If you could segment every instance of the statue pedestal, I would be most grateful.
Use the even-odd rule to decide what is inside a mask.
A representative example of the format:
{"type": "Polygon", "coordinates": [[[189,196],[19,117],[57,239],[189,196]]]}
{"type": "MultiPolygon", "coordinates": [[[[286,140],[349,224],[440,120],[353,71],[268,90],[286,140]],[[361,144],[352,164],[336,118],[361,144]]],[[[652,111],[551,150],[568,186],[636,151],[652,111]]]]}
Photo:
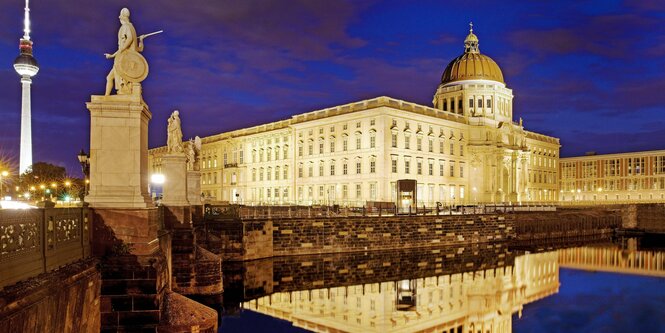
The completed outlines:
{"type": "Polygon", "coordinates": [[[186,166],[186,156],[181,153],[171,153],[162,156],[162,168],[165,179],[163,186],[163,195],[162,204],[170,206],[189,206],[190,204],[187,198],[187,182],[188,178],[186,166]]]}
{"type": "Polygon", "coordinates": [[[187,171],[187,199],[191,205],[202,205],[201,196],[201,181],[200,183],[201,175],[201,171],[187,171]]]}
{"type": "Polygon", "coordinates": [[[93,95],[90,102],[85,103],[91,114],[90,157],[90,180],[89,195],[84,199],[93,207],[124,208],[145,208],[153,206],[148,191],[148,125],[152,114],[142,98],[140,84],[135,84],[132,88],[132,94],[124,95],[99,96],[93,95]]]}

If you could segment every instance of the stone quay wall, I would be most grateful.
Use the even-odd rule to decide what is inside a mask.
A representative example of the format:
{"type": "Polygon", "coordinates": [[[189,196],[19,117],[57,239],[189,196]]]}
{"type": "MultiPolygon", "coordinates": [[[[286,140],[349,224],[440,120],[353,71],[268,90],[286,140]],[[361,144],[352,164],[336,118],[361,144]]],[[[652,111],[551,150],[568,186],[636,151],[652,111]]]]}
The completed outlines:
{"type": "Polygon", "coordinates": [[[516,236],[515,242],[519,242],[550,239],[568,239],[583,238],[595,235],[609,234],[613,233],[616,229],[621,227],[622,219],[621,215],[609,210],[601,209],[591,209],[587,210],[561,210],[554,212],[521,213],[515,214],[515,221],[514,221],[516,236]]]}
{"type": "Polygon", "coordinates": [[[206,247],[215,253],[221,254],[224,260],[250,260],[275,256],[299,255],[346,252],[441,246],[458,246],[481,243],[500,242],[515,237],[513,226],[513,215],[482,215],[410,216],[327,218],[294,218],[220,221],[210,223],[206,226],[208,235],[206,247]]]}
{"type": "Polygon", "coordinates": [[[622,215],[622,228],[624,229],[641,231],[649,233],[665,233],[665,204],[635,204],[633,205],[625,205],[620,208],[620,211],[622,215]]]}
{"type": "Polygon", "coordinates": [[[87,259],[66,266],[60,269],[16,284],[5,288],[0,292],[0,333],[27,332],[100,332],[100,297],[101,275],[97,268],[97,261],[93,259],[87,259]]]}
{"type": "Polygon", "coordinates": [[[461,247],[430,247],[417,251],[410,249],[379,251],[355,252],[276,257],[242,262],[228,262],[224,264],[225,304],[232,307],[241,302],[250,300],[277,292],[281,292],[357,285],[387,281],[394,281],[452,274],[500,269],[513,265],[516,253],[508,249],[503,243],[498,244],[478,244],[461,247]]]}

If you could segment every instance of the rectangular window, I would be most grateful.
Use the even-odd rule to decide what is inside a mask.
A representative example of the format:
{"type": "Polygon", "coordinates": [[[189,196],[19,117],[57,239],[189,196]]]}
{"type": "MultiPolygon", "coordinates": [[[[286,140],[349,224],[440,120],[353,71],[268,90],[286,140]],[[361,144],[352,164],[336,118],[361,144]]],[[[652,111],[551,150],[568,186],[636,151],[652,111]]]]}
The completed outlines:
{"type": "Polygon", "coordinates": [[[348,173],[348,166],[347,162],[344,162],[343,165],[343,175],[347,175],[348,173]]]}
{"type": "Polygon", "coordinates": [[[324,196],[324,186],[319,186],[319,198],[323,198],[324,196]]]}
{"type": "Polygon", "coordinates": [[[417,173],[418,175],[422,175],[422,163],[421,161],[417,161],[417,173]]]}
{"type": "Polygon", "coordinates": [[[362,165],[361,161],[357,161],[356,164],[356,172],[357,174],[361,174],[362,169],[362,165]]]}
{"type": "Polygon", "coordinates": [[[462,144],[461,143],[459,148],[460,156],[464,156],[464,145],[462,144]]]}
{"type": "Polygon", "coordinates": [[[356,148],[357,150],[361,149],[361,138],[362,137],[358,136],[356,138],[356,148]]]}
{"type": "Polygon", "coordinates": [[[450,155],[454,155],[454,143],[451,142],[450,145],[450,155]]]}
{"type": "Polygon", "coordinates": [[[300,145],[298,147],[298,156],[301,157],[303,156],[303,147],[304,146],[300,145]]]}
{"type": "Polygon", "coordinates": [[[460,163],[459,176],[460,177],[464,177],[464,164],[462,163],[460,163]]]}
{"type": "Polygon", "coordinates": [[[313,163],[310,163],[308,169],[308,175],[309,177],[313,177],[313,163]]]}
{"type": "Polygon", "coordinates": [[[376,162],[373,160],[371,160],[370,163],[370,173],[375,173],[376,169],[376,162]]]}
{"type": "Polygon", "coordinates": [[[312,155],[313,153],[313,145],[311,142],[308,146],[308,155],[312,155]]]}
{"type": "Polygon", "coordinates": [[[284,180],[288,179],[288,166],[285,165],[283,171],[283,178],[284,180]]]}
{"type": "Polygon", "coordinates": [[[298,177],[301,178],[303,177],[303,166],[301,165],[299,165],[298,170],[298,177]]]}
{"type": "Polygon", "coordinates": [[[375,148],[376,142],[376,138],[373,134],[371,137],[370,135],[370,148],[375,148]]]}
{"type": "Polygon", "coordinates": [[[319,162],[319,176],[324,176],[324,165],[322,161],[320,164],[319,162]]]}
{"type": "Polygon", "coordinates": [[[433,151],[433,139],[429,139],[428,142],[428,150],[431,154],[433,151]]]}
{"type": "Polygon", "coordinates": [[[391,136],[391,147],[393,148],[397,148],[397,134],[393,133],[391,136]]]}
{"type": "Polygon", "coordinates": [[[392,169],[392,173],[397,173],[397,161],[398,160],[394,159],[390,162],[392,163],[391,165],[392,169]]]}
{"type": "Polygon", "coordinates": [[[370,122],[370,126],[375,126],[375,119],[371,119],[370,122]]]}
{"type": "Polygon", "coordinates": [[[410,173],[410,161],[406,160],[408,161],[405,161],[405,173],[408,174],[410,173]]]}
{"type": "Polygon", "coordinates": [[[469,108],[473,108],[474,104],[474,100],[473,99],[469,99],[469,108]]]}
{"type": "Polygon", "coordinates": [[[486,107],[488,108],[492,108],[492,103],[491,99],[487,99],[486,103],[486,107]]]}
{"type": "Polygon", "coordinates": [[[422,138],[417,138],[417,149],[418,151],[422,151],[422,138]]]}
{"type": "Polygon", "coordinates": [[[406,135],[405,134],[404,148],[406,149],[410,149],[410,136],[406,135]]]}
{"type": "Polygon", "coordinates": [[[445,141],[441,140],[439,142],[439,153],[444,154],[444,142],[445,141]]]}
{"type": "Polygon", "coordinates": [[[331,161],[330,168],[330,175],[333,176],[335,175],[335,164],[332,162],[331,161]]]}
{"type": "Polygon", "coordinates": [[[455,175],[454,170],[455,172],[455,163],[454,161],[450,161],[450,177],[454,177],[455,175]]]}
{"type": "Polygon", "coordinates": [[[440,162],[439,167],[440,165],[439,172],[440,176],[443,177],[444,175],[444,163],[442,162],[440,162]]]}
{"type": "Polygon", "coordinates": [[[377,188],[376,183],[371,183],[370,186],[370,199],[371,201],[375,201],[377,196],[377,188]]]}
{"type": "Polygon", "coordinates": [[[334,153],[335,151],[335,143],[336,142],[332,141],[330,143],[330,153],[334,153]]]}
{"type": "Polygon", "coordinates": [[[324,144],[322,140],[319,144],[319,154],[323,154],[324,152],[324,144]]]}
{"type": "Polygon", "coordinates": [[[429,163],[428,174],[431,176],[433,176],[433,163],[431,162],[429,163]]]}
{"type": "Polygon", "coordinates": [[[362,197],[362,196],[361,192],[362,188],[361,184],[356,184],[356,198],[359,199],[362,197]]]}
{"type": "Polygon", "coordinates": [[[244,163],[244,153],[245,152],[241,151],[239,153],[239,163],[242,164],[244,163]]]}
{"type": "Polygon", "coordinates": [[[346,185],[342,185],[342,197],[344,200],[348,199],[348,185],[344,184],[346,185]]]}
{"type": "Polygon", "coordinates": [[[349,139],[345,138],[343,140],[343,151],[347,151],[348,149],[348,140],[349,139]]]}
{"type": "Polygon", "coordinates": [[[483,101],[482,99],[478,99],[478,108],[482,108],[483,106],[483,101]]]}

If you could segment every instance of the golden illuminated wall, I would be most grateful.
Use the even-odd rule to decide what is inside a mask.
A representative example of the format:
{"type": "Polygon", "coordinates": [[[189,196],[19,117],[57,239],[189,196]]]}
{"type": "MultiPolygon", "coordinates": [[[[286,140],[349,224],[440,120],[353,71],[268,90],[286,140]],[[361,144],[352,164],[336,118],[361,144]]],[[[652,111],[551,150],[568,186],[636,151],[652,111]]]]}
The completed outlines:
{"type": "Polygon", "coordinates": [[[567,158],[561,158],[560,163],[560,193],[561,201],[565,203],[592,204],[636,202],[665,202],[665,150],[616,154],[597,155],[567,158]]]}
{"type": "Polygon", "coordinates": [[[635,249],[622,249],[618,247],[582,247],[558,250],[560,267],[594,271],[600,271],[662,277],[665,277],[665,253],[656,251],[639,251],[635,249]]]}
{"type": "Polygon", "coordinates": [[[290,321],[296,326],[317,332],[485,332],[497,333],[512,331],[512,313],[521,313],[523,305],[557,292],[559,287],[558,276],[557,252],[524,255],[516,258],[515,266],[475,272],[392,282],[375,283],[345,287],[277,293],[244,303],[244,308],[290,321]]]}

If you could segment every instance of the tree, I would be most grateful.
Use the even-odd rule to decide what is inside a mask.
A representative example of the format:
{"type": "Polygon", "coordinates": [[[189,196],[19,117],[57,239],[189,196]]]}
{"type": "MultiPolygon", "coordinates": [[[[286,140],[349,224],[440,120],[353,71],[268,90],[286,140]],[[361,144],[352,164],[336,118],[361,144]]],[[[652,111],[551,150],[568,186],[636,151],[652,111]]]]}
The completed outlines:
{"type": "Polygon", "coordinates": [[[56,197],[68,190],[63,184],[68,180],[66,169],[63,167],[44,162],[36,162],[25,172],[19,176],[18,188],[22,191],[31,192],[34,197],[50,197],[54,196],[56,197]]]}

